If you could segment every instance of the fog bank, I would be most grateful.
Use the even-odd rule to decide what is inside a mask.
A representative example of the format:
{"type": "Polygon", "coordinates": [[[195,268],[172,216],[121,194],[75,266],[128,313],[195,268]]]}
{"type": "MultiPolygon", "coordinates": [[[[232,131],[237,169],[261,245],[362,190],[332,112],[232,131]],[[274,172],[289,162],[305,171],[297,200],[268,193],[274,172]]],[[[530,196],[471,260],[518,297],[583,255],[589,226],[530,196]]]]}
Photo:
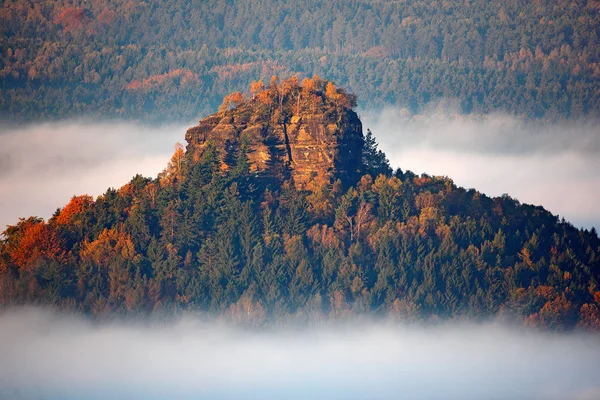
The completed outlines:
{"type": "Polygon", "coordinates": [[[361,115],[365,129],[370,128],[393,166],[419,173],[449,176],[457,185],[476,189],[491,196],[498,196],[506,193],[522,202],[543,206],[554,214],[558,214],[579,227],[600,227],[600,122],[595,120],[566,122],[554,124],[528,121],[504,115],[466,116],[455,113],[452,108],[441,105],[422,115],[411,117],[397,109],[388,108],[380,112],[361,115]]]}
{"type": "Polygon", "coordinates": [[[14,225],[19,217],[38,216],[49,218],[58,207],[63,207],[73,195],[88,194],[95,196],[103,193],[110,187],[118,188],[126,183],[137,173],[154,178],[167,164],[177,141],[183,142],[187,124],[153,127],[130,123],[109,122],[102,123],[67,121],[52,123],[30,125],[16,128],[0,127],[0,217],[0,233],[8,224],[14,225]]]}
{"type": "MultiPolygon", "coordinates": [[[[448,107],[437,107],[424,115],[409,117],[397,109],[389,108],[377,113],[365,113],[361,116],[364,128],[370,128],[394,167],[421,173],[450,176],[458,185],[479,190],[491,196],[498,196],[506,193],[524,203],[542,205],[550,211],[563,217],[578,227],[600,227],[600,126],[597,120],[556,124],[534,123],[503,115],[461,116],[448,107]]],[[[192,123],[158,127],[112,122],[101,123],[66,121],[54,123],[32,125],[16,128],[0,127],[0,232],[8,224],[15,224],[19,218],[35,215],[47,218],[59,207],[64,206],[73,195],[86,194],[99,195],[109,187],[121,187],[137,173],[153,177],[165,167],[177,141],[184,142],[184,132],[192,123]]]]}
{"type": "Polygon", "coordinates": [[[0,313],[0,398],[7,399],[215,399],[255,398],[260,399],[541,399],[595,399],[600,397],[600,344],[599,337],[580,334],[563,335],[536,333],[494,323],[482,324],[463,324],[429,327],[358,323],[307,329],[251,332],[189,316],[169,324],[116,322],[98,325],[72,316],[58,315],[47,310],[19,309],[0,313]]]}

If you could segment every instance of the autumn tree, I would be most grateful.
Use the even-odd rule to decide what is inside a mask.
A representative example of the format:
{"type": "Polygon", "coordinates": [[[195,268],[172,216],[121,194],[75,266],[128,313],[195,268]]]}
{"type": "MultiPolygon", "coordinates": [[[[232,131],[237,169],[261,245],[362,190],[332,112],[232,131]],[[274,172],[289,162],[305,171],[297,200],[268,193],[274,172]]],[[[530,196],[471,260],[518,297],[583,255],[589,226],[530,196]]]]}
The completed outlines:
{"type": "Polygon", "coordinates": [[[265,88],[264,84],[262,80],[258,80],[260,81],[253,81],[250,86],[250,92],[252,96],[253,101],[256,97],[258,93],[262,92],[265,88]]]}
{"type": "MultiPolygon", "coordinates": [[[[172,184],[176,181],[183,179],[184,175],[184,169],[186,161],[184,146],[180,143],[178,141],[175,145],[175,150],[168,164],[166,169],[161,173],[160,178],[160,182],[162,186],[172,184]]],[[[147,190],[153,190],[152,188],[147,190]]]]}
{"type": "Polygon", "coordinates": [[[218,111],[223,112],[228,111],[238,106],[245,101],[244,95],[240,92],[234,92],[225,96],[222,103],[219,107],[218,111]]]}
{"type": "Polygon", "coordinates": [[[17,266],[20,269],[30,269],[35,267],[37,261],[42,258],[50,260],[55,260],[60,262],[64,261],[66,255],[63,247],[63,242],[53,227],[48,225],[40,218],[31,217],[26,219],[22,218],[16,225],[7,227],[3,234],[5,238],[3,243],[8,254],[10,262],[17,266]]]}
{"type": "Polygon", "coordinates": [[[328,82],[326,88],[325,92],[326,98],[330,100],[332,102],[337,106],[339,106],[341,95],[337,90],[335,86],[332,82],[328,82]]]}
{"type": "Polygon", "coordinates": [[[61,210],[59,215],[55,219],[55,223],[62,225],[68,224],[73,222],[74,217],[81,213],[93,205],[94,201],[92,197],[88,195],[82,195],[78,196],[73,196],[67,205],[61,210]]]}

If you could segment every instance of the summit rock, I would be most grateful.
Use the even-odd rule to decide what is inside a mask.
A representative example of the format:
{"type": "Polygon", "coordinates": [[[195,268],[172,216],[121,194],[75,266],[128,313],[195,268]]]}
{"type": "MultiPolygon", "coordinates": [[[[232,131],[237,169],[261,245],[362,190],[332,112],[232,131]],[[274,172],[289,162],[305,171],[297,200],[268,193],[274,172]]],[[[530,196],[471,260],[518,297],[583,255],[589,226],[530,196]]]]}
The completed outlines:
{"type": "Polygon", "coordinates": [[[233,93],[225,98],[218,112],[201,120],[197,126],[191,128],[186,132],[187,150],[192,152],[196,158],[200,158],[204,150],[211,144],[218,150],[222,170],[229,170],[241,146],[245,146],[251,171],[260,176],[277,181],[291,178],[298,189],[306,189],[311,183],[318,184],[329,183],[339,179],[346,185],[351,185],[357,181],[361,172],[364,141],[361,121],[353,108],[356,104],[356,97],[331,83],[316,77],[299,82],[296,77],[281,82],[274,77],[267,87],[261,81],[253,83],[249,94],[233,93]]]}

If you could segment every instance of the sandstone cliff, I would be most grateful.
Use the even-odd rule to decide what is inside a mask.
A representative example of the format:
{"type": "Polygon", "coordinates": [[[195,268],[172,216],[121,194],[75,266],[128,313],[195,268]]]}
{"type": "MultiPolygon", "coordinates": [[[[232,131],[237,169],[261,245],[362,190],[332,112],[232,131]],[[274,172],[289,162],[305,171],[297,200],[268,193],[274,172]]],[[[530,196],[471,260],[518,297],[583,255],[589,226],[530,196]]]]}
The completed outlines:
{"type": "Polygon", "coordinates": [[[345,184],[355,183],[361,170],[361,158],[364,141],[361,122],[352,108],[355,104],[355,97],[319,78],[305,79],[300,85],[296,78],[280,82],[275,79],[265,88],[261,82],[254,83],[250,94],[246,96],[236,93],[226,97],[219,112],[203,119],[199,124],[186,132],[188,150],[199,156],[211,141],[219,151],[223,169],[230,168],[237,148],[243,143],[247,144],[251,170],[268,179],[280,180],[291,178],[298,189],[307,189],[312,181],[318,184],[332,182],[339,179],[345,184]]]}

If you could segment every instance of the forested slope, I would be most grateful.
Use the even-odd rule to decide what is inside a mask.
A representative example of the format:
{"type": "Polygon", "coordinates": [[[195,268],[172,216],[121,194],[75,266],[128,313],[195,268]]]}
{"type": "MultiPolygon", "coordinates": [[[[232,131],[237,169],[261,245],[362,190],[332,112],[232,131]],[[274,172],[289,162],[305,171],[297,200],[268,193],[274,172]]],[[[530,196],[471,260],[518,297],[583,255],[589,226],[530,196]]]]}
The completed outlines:
{"type": "MultiPolygon", "coordinates": [[[[46,304],[96,315],[187,310],[227,316],[236,321],[259,325],[290,318],[300,321],[344,318],[365,313],[404,319],[488,318],[503,315],[533,326],[551,329],[600,328],[600,287],[600,240],[595,230],[579,230],[540,207],[522,204],[507,196],[491,198],[472,189],[464,190],[445,177],[417,176],[409,171],[392,171],[369,131],[364,140],[358,178],[345,183],[335,178],[338,171],[333,163],[330,180],[316,179],[297,189],[291,174],[272,175],[257,169],[252,154],[260,144],[243,135],[283,134],[274,127],[317,114],[342,121],[351,111],[351,102],[343,101],[344,92],[321,80],[273,82],[250,98],[224,103],[219,114],[209,117],[220,121],[206,142],[177,148],[166,170],[154,179],[137,176],[118,190],[110,189],[96,200],[86,195],[75,197],[47,222],[31,216],[6,229],[0,243],[0,304],[46,304]],[[239,136],[241,145],[222,147],[214,135],[233,135],[238,122],[247,120],[264,124],[264,130],[247,130],[239,136]]],[[[277,168],[295,168],[292,159],[277,168]]],[[[323,131],[316,124],[310,135],[323,131]]]]}
{"type": "Polygon", "coordinates": [[[15,121],[57,118],[79,115],[133,119],[191,119],[214,112],[225,94],[247,87],[251,81],[274,75],[326,76],[356,93],[366,109],[391,103],[417,114],[441,99],[450,100],[461,113],[483,113],[501,111],[533,118],[555,119],[598,114],[600,101],[600,22],[598,1],[573,0],[501,1],[473,0],[343,1],[299,0],[141,1],[130,0],[60,1],[4,0],[0,14],[0,108],[4,119],[15,121]]]}

